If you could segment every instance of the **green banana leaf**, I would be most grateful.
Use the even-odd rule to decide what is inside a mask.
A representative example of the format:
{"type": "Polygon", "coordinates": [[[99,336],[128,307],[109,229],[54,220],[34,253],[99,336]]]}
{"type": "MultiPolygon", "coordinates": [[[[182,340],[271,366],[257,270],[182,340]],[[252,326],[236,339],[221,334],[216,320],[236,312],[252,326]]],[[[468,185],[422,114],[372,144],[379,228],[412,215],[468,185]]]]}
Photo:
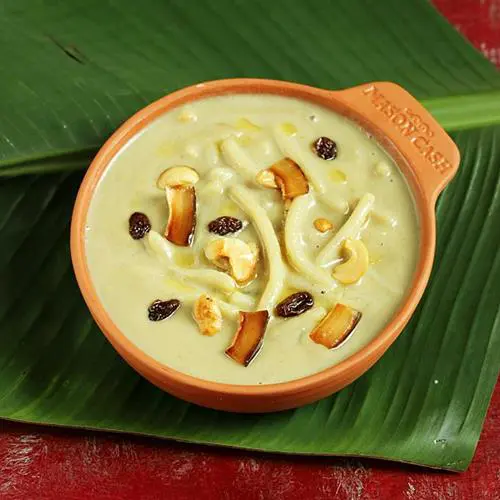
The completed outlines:
{"type": "Polygon", "coordinates": [[[435,104],[453,110],[454,126],[464,127],[498,122],[500,112],[500,74],[450,27],[426,0],[247,0],[122,0],[118,2],[111,0],[3,0],[0,7],[0,59],[3,63],[0,106],[0,166],[9,167],[6,173],[11,175],[13,165],[48,159],[47,170],[64,168],[50,160],[63,154],[94,152],[117,125],[142,106],[172,90],[204,80],[233,77],[262,77],[290,80],[326,88],[340,88],[375,80],[389,80],[401,84],[421,100],[439,99],[435,104]],[[456,96],[468,96],[464,105],[456,96]]]}
{"type": "Polygon", "coordinates": [[[500,88],[500,77],[496,70],[470,47],[424,0],[362,0],[266,0],[75,1],[5,0],[0,7],[0,58],[4,66],[0,87],[0,263],[0,417],[30,422],[131,432],[194,442],[286,453],[371,456],[463,471],[472,458],[500,366],[500,232],[500,88]],[[355,383],[334,396],[300,409],[265,415],[235,415],[199,408],[166,395],[138,376],[115,353],[94,324],[80,296],[70,265],[68,231],[72,205],[82,174],[73,170],[85,167],[93,153],[118,124],[138,108],[169,91],[202,80],[237,76],[268,77],[298,81],[326,88],[337,88],[374,80],[395,80],[422,100],[458,142],[463,158],[459,173],[438,201],[438,246],[433,275],[422,302],[405,331],[377,365],[355,383]]]}

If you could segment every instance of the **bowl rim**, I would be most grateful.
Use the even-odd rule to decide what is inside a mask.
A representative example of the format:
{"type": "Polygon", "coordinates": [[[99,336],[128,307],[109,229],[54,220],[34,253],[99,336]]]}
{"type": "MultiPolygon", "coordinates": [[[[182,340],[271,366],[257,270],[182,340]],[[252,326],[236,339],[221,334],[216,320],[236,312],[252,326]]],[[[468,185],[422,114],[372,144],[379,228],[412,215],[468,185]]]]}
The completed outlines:
{"type": "MultiPolygon", "coordinates": [[[[332,91],[285,81],[262,79],[236,78],[199,83],[170,93],[141,109],[124,122],[109,138],[100,149],[88,169],[80,186],[72,214],[70,242],[72,263],[79,287],[92,316],[107,339],[125,360],[142,374],[147,374],[156,380],[168,379],[173,383],[193,390],[198,389],[219,395],[251,397],[260,396],[288,396],[330,383],[334,380],[348,377],[355,370],[361,369],[361,374],[372,365],[375,359],[388,349],[409,320],[422,296],[431,272],[435,248],[435,221],[434,206],[439,189],[429,191],[421,180],[418,170],[414,168],[414,161],[400,149],[396,135],[389,136],[374,121],[352,107],[342,99],[343,93],[362,87],[351,87],[345,90],[332,91]],[[275,94],[307,100],[323,105],[359,123],[366,130],[374,135],[382,146],[400,167],[414,198],[419,225],[419,248],[418,259],[411,283],[404,298],[388,323],[363,347],[339,363],[307,376],[287,381],[268,384],[233,384],[207,380],[182,372],[163,364],[144,352],[135,344],[116,326],[100,301],[90,275],[85,253],[85,229],[88,211],[96,186],[112,160],[133,136],[162,114],[189,102],[227,93],[275,94]]],[[[393,83],[386,83],[406,92],[393,83]]]]}

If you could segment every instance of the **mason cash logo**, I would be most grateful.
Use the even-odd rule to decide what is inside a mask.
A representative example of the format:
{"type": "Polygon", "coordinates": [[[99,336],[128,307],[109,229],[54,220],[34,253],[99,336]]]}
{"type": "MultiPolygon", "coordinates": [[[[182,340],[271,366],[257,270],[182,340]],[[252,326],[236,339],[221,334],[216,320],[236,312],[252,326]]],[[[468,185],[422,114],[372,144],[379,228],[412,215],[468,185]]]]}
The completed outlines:
{"type": "Polygon", "coordinates": [[[434,135],[427,123],[424,122],[419,115],[413,112],[408,108],[401,108],[396,106],[392,103],[373,85],[363,90],[364,95],[371,97],[371,103],[391,121],[397,128],[403,136],[408,137],[410,141],[431,165],[435,169],[443,175],[448,169],[452,168],[450,162],[446,159],[442,153],[436,150],[432,143],[432,139],[434,135]]]}

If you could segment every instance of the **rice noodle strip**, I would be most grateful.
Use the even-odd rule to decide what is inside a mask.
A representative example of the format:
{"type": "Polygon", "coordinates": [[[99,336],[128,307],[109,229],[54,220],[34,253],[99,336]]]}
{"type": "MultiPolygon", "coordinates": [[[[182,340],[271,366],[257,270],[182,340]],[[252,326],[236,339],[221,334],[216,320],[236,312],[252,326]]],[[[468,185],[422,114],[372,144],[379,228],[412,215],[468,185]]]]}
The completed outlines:
{"type": "Polygon", "coordinates": [[[237,130],[229,125],[225,124],[216,124],[208,131],[202,131],[191,136],[180,144],[186,150],[194,148],[198,150],[202,148],[234,136],[238,137],[242,135],[242,132],[237,130]]]}
{"type": "Polygon", "coordinates": [[[320,267],[309,260],[304,252],[303,237],[303,232],[299,229],[304,227],[310,209],[314,202],[314,197],[310,194],[298,196],[292,202],[286,218],[284,231],[286,252],[289,261],[296,270],[314,282],[320,283],[329,289],[336,287],[336,283],[325,270],[320,267]]]}
{"type": "Polygon", "coordinates": [[[166,270],[171,273],[188,279],[197,283],[205,284],[225,292],[233,292],[236,288],[236,284],[232,277],[222,272],[210,269],[184,269],[174,263],[173,258],[174,250],[169,242],[158,233],[151,230],[148,234],[146,240],[153,253],[158,256],[165,265],[166,270]]]}
{"type": "Polygon", "coordinates": [[[233,305],[221,300],[217,299],[217,303],[219,306],[223,315],[227,316],[228,318],[235,319],[239,318],[240,311],[238,307],[236,307],[233,305]]]}
{"type": "Polygon", "coordinates": [[[255,306],[255,302],[253,298],[247,294],[240,292],[236,291],[231,295],[230,299],[230,303],[234,305],[239,307],[240,310],[249,310],[247,311],[253,310],[255,306]]]}
{"type": "Polygon", "coordinates": [[[287,136],[279,126],[273,127],[273,134],[276,142],[283,155],[291,159],[297,163],[307,178],[309,182],[318,193],[324,193],[326,190],[326,186],[316,174],[306,161],[299,145],[294,137],[287,136]]]}
{"type": "Polygon", "coordinates": [[[220,147],[224,161],[236,171],[255,182],[255,178],[260,169],[256,163],[251,158],[240,146],[233,137],[229,137],[222,142],[220,147]]]}
{"type": "Polygon", "coordinates": [[[338,259],[339,255],[339,251],[341,244],[346,238],[359,239],[359,234],[373,206],[375,199],[374,195],[370,193],[366,193],[359,201],[355,208],[345,223],[339,230],[323,248],[319,253],[316,260],[317,264],[321,266],[328,266],[338,259]]]}
{"type": "Polygon", "coordinates": [[[349,209],[349,205],[347,201],[343,198],[334,195],[333,193],[329,192],[319,196],[320,201],[321,201],[330,208],[339,213],[344,214],[348,213],[349,209]]]}
{"type": "Polygon", "coordinates": [[[259,204],[250,190],[242,186],[233,186],[229,192],[231,197],[247,214],[253,222],[260,239],[268,266],[268,281],[257,306],[257,310],[271,310],[276,303],[284,283],[285,275],[285,266],[282,259],[280,246],[275,232],[271,222],[266,212],[259,204]]]}

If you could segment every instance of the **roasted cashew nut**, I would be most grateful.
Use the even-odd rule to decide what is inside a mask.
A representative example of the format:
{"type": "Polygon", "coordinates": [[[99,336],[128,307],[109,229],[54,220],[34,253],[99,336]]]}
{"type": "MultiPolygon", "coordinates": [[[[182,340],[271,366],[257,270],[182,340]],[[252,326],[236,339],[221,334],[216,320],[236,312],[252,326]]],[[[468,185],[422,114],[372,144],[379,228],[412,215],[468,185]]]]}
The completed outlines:
{"type": "Polygon", "coordinates": [[[365,244],[360,240],[344,239],[342,250],[347,253],[348,257],[346,261],[335,268],[332,276],[343,284],[352,284],[357,282],[367,271],[369,263],[369,256],[365,244]]]}
{"type": "Polygon", "coordinates": [[[163,171],[158,178],[157,183],[157,188],[163,189],[170,187],[193,185],[197,183],[199,179],[198,173],[190,167],[181,165],[182,166],[177,166],[171,167],[163,171]]]}
{"type": "Polygon", "coordinates": [[[221,330],[222,326],[222,314],[219,306],[213,298],[206,294],[202,294],[194,303],[193,316],[198,325],[200,332],[204,335],[212,336],[221,330]]]}
{"type": "Polygon", "coordinates": [[[237,238],[220,238],[210,242],[205,249],[205,254],[207,259],[220,268],[228,271],[235,280],[241,284],[247,282],[254,278],[258,255],[258,249],[237,238]]]}
{"type": "Polygon", "coordinates": [[[276,189],[278,188],[278,184],[276,182],[275,176],[271,171],[267,169],[262,169],[264,170],[259,171],[257,175],[256,176],[256,182],[260,185],[264,187],[272,189],[276,189]]]}

